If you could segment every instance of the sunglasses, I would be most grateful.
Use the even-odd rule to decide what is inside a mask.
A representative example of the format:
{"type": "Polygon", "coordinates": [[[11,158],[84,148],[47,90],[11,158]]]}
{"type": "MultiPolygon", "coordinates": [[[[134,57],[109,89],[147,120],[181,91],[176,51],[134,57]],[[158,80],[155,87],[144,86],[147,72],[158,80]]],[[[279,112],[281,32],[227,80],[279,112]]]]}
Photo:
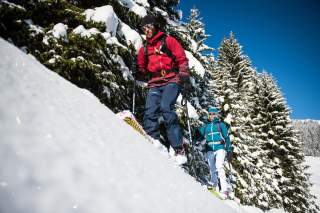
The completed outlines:
{"type": "Polygon", "coordinates": [[[146,30],[154,28],[154,25],[152,24],[146,24],[148,25],[144,25],[142,28],[143,31],[147,31],[146,30]]]}
{"type": "Polygon", "coordinates": [[[218,113],[209,113],[209,115],[216,115],[218,113]]]}

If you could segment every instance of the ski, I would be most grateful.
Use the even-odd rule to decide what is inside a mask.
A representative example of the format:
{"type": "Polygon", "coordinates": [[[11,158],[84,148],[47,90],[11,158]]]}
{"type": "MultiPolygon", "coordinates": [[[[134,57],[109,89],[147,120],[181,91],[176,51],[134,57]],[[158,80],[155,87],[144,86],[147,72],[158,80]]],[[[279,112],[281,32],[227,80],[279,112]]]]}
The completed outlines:
{"type": "Polygon", "coordinates": [[[221,200],[226,200],[218,193],[220,192],[217,192],[214,188],[210,187],[208,187],[208,191],[212,193],[213,195],[221,200]]]}
{"type": "Polygon", "coordinates": [[[117,114],[117,115],[120,119],[124,121],[129,125],[135,130],[143,136],[151,143],[153,143],[153,141],[151,137],[145,132],[143,128],[136,119],[134,115],[129,110],[125,110],[118,113],[117,114]]]}
{"type": "Polygon", "coordinates": [[[226,198],[222,197],[222,195],[212,187],[207,187],[208,191],[212,193],[210,194],[212,194],[219,199],[225,201],[229,200],[233,201],[239,205],[241,204],[240,201],[240,199],[234,196],[234,195],[231,191],[226,198]]]}
{"type": "Polygon", "coordinates": [[[187,157],[184,157],[184,158],[180,156],[175,154],[174,150],[171,147],[169,151],[169,153],[165,146],[161,144],[159,140],[156,140],[151,137],[145,132],[143,128],[136,119],[134,115],[129,111],[127,110],[125,110],[118,113],[117,114],[117,115],[120,119],[124,121],[129,125],[136,131],[146,138],[148,141],[162,153],[166,155],[175,162],[175,164],[182,167],[187,161],[187,157]]]}

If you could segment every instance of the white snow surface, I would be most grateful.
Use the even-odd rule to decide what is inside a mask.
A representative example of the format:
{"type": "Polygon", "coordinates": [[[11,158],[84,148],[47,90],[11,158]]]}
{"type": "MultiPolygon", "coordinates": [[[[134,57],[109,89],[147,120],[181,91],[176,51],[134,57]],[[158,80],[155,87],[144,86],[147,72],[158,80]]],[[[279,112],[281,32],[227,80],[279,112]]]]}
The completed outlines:
{"type": "Polygon", "coordinates": [[[77,212],[81,213],[122,212],[199,212],[203,213],[215,211],[227,213],[236,211],[213,196],[156,149],[141,136],[106,107],[100,103],[98,99],[88,91],[77,87],[46,68],[33,58],[25,54],[0,38],[0,53],[2,57],[0,64],[1,75],[0,80],[0,133],[1,137],[0,150],[0,213],[64,213],[77,212]]]}
{"type": "Polygon", "coordinates": [[[315,157],[307,156],[306,159],[306,164],[310,166],[308,169],[308,171],[311,175],[310,180],[313,185],[311,188],[311,193],[317,197],[316,203],[319,207],[320,205],[320,159],[319,157],[315,157]]]}
{"type": "Polygon", "coordinates": [[[91,20],[97,22],[101,22],[105,24],[106,28],[106,32],[108,32],[113,36],[115,36],[119,20],[111,5],[105,5],[107,6],[98,7],[94,9],[89,9],[84,12],[84,13],[86,17],[86,21],[90,21],[91,20]]]}
{"type": "Polygon", "coordinates": [[[202,77],[204,76],[205,70],[201,63],[193,56],[191,52],[187,51],[185,51],[187,57],[189,61],[189,67],[190,69],[194,68],[197,74],[201,76],[202,77]]]}
{"type": "Polygon", "coordinates": [[[55,25],[52,30],[52,33],[54,37],[59,39],[60,38],[62,37],[65,38],[67,37],[67,32],[68,26],[62,23],[59,23],[55,25]]]}
{"type": "Polygon", "coordinates": [[[148,0],[133,0],[140,5],[144,6],[145,8],[149,8],[150,7],[150,3],[149,5],[148,0]]]}
{"type": "MultiPolygon", "coordinates": [[[[121,3],[131,11],[140,16],[141,17],[143,17],[147,15],[147,12],[145,7],[143,6],[139,6],[139,5],[134,2],[136,1],[130,0],[119,0],[120,4],[121,3]]],[[[141,1],[142,5],[146,5],[146,3],[141,1]]]]}
{"type": "Polygon", "coordinates": [[[131,27],[123,22],[120,22],[120,28],[118,32],[119,32],[119,34],[124,36],[127,44],[130,45],[131,43],[135,47],[136,53],[137,53],[139,49],[143,46],[143,42],[141,37],[139,33],[134,30],[130,28],[131,27]]]}
{"type": "Polygon", "coordinates": [[[72,32],[76,34],[79,34],[81,37],[85,37],[89,38],[93,35],[99,34],[101,32],[98,29],[94,28],[90,28],[89,30],[85,29],[85,27],[83,25],[79,25],[79,26],[75,28],[72,32]]]}

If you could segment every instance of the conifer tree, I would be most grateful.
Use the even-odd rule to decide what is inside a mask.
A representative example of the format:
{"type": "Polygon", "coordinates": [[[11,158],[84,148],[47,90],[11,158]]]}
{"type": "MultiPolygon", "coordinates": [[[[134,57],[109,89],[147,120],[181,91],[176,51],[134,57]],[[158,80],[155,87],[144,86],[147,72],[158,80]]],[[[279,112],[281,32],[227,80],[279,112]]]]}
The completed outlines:
{"type": "Polygon", "coordinates": [[[266,123],[268,126],[268,139],[269,143],[264,146],[270,150],[267,157],[277,162],[272,169],[276,171],[277,175],[275,177],[276,181],[278,181],[282,199],[282,204],[285,210],[289,212],[316,212],[318,207],[314,204],[314,196],[310,194],[310,189],[309,176],[305,173],[306,167],[304,164],[304,155],[302,151],[301,144],[297,138],[297,134],[289,117],[290,111],[280,90],[272,77],[266,73],[262,73],[262,79],[266,94],[265,104],[266,110],[266,123]]]}
{"type": "MultiPolygon", "coordinates": [[[[68,80],[80,87],[88,89],[100,99],[102,103],[106,104],[109,108],[115,112],[131,108],[132,86],[132,81],[122,73],[128,71],[133,57],[131,47],[127,45],[120,33],[112,32],[106,28],[105,24],[87,19],[85,13],[86,7],[95,9],[97,7],[104,6],[108,2],[98,1],[89,2],[84,0],[66,1],[63,0],[59,1],[47,0],[49,1],[23,1],[16,8],[22,12],[18,15],[14,16],[12,6],[5,7],[6,3],[0,2],[5,6],[0,8],[5,11],[1,20],[1,26],[5,26],[4,38],[13,40],[16,45],[23,46],[26,51],[34,56],[42,63],[68,80]],[[54,29],[57,25],[65,27],[65,36],[61,37],[54,36],[54,29]],[[19,19],[24,20],[13,31],[9,27],[19,19]],[[75,33],[79,27],[87,32],[85,36],[75,33]]],[[[109,6],[113,8],[113,11],[117,11],[117,15],[124,19],[135,27],[135,22],[136,16],[117,1],[111,0],[109,6]]],[[[142,104],[144,95],[142,89],[138,88],[137,102],[142,104]]],[[[137,104],[139,107],[144,105],[137,104]]]]}
{"type": "Polygon", "coordinates": [[[281,191],[279,187],[279,181],[275,178],[277,175],[277,170],[275,170],[275,166],[278,162],[277,159],[273,159],[269,158],[269,154],[271,149],[268,145],[270,141],[268,139],[268,126],[266,118],[267,114],[265,104],[266,97],[268,96],[268,92],[265,87],[260,77],[260,74],[256,74],[253,82],[255,86],[252,95],[254,97],[252,103],[250,104],[251,110],[250,134],[252,135],[256,144],[259,148],[258,152],[255,153],[256,158],[255,163],[257,166],[259,171],[255,176],[258,183],[259,189],[255,195],[256,199],[254,203],[259,208],[266,210],[273,208],[283,208],[282,202],[281,191]]]}
{"type": "Polygon", "coordinates": [[[202,107],[202,108],[207,109],[210,107],[208,106],[214,106],[216,105],[215,100],[215,93],[209,89],[212,88],[214,84],[214,78],[215,60],[213,54],[210,54],[206,56],[205,55],[206,59],[204,61],[204,66],[206,70],[206,71],[203,78],[202,83],[200,86],[200,87],[203,92],[201,97],[200,98],[200,103],[202,107]]]}
{"type": "Polygon", "coordinates": [[[235,148],[235,157],[233,163],[233,165],[237,173],[238,178],[236,190],[236,195],[241,198],[242,202],[247,204],[252,203],[258,203],[259,198],[256,196],[260,190],[258,182],[256,179],[259,173],[259,169],[256,165],[257,159],[257,155],[261,150],[255,143],[255,139],[251,133],[250,122],[250,109],[248,108],[251,98],[248,97],[254,93],[253,81],[255,78],[255,71],[252,69],[250,60],[243,54],[242,50],[233,33],[231,33],[229,37],[223,40],[219,48],[219,52],[216,69],[215,69],[213,86],[209,88],[216,96],[217,102],[221,109],[224,120],[230,127],[229,131],[232,142],[235,148]]]}
{"type": "Polygon", "coordinates": [[[200,17],[200,13],[198,9],[194,6],[190,11],[190,15],[188,18],[188,22],[186,26],[187,30],[188,30],[190,35],[194,42],[193,44],[193,48],[194,52],[202,53],[206,51],[207,52],[209,52],[213,50],[214,49],[209,47],[203,42],[210,36],[206,34],[205,33],[205,26],[203,22],[202,23],[202,18],[200,17]]]}

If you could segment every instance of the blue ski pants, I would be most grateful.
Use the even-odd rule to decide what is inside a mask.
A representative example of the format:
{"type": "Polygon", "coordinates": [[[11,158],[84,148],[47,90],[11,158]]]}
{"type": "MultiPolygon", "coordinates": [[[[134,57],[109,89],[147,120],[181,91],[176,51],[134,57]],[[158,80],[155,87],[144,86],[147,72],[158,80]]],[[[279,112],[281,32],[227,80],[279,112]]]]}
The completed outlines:
{"type": "Polygon", "coordinates": [[[180,127],[178,122],[178,118],[175,112],[175,104],[178,96],[180,92],[180,86],[176,83],[170,83],[163,86],[149,88],[145,106],[144,121],[144,128],[147,133],[148,134],[155,139],[160,139],[159,123],[158,120],[161,115],[163,117],[168,139],[169,139],[170,144],[173,148],[177,148],[182,146],[182,135],[180,127]]]}

